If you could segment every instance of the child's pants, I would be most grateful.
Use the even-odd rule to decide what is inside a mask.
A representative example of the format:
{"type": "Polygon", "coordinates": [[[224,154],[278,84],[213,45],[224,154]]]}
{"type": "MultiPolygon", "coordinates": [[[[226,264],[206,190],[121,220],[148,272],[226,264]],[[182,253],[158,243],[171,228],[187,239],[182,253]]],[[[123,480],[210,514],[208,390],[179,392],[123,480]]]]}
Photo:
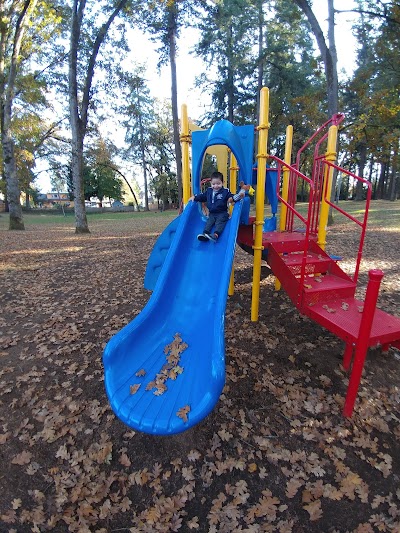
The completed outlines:
{"type": "Polygon", "coordinates": [[[213,226],[214,226],[214,232],[220,236],[225,227],[226,224],[229,219],[229,216],[227,212],[223,212],[219,213],[210,213],[204,229],[204,233],[210,234],[213,226]]]}

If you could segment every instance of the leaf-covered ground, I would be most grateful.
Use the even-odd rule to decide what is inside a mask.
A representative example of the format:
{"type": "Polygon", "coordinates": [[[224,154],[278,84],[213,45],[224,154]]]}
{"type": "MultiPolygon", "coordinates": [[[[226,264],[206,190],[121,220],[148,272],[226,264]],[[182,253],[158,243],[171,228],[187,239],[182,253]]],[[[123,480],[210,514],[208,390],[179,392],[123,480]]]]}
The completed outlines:
{"type": "MultiPolygon", "coordinates": [[[[114,417],[103,388],[102,349],[110,337],[139,313],[150,296],[142,287],[146,261],[157,236],[171,219],[167,214],[108,216],[90,218],[91,235],[75,236],[71,221],[58,218],[28,219],[26,232],[8,232],[6,216],[0,217],[0,306],[0,532],[171,532],[359,532],[400,532],[400,354],[392,348],[387,355],[370,350],[353,418],[349,421],[340,416],[348,377],[341,367],[343,343],[309,320],[300,316],[283,292],[274,292],[274,282],[266,265],[262,270],[260,322],[250,322],[252,258],[238,248],[236,260],[236,293],[227,303],[226,326],[227,385],[213,413],[197,426],[175,437],[156,437],[135,433],[114,417]]],[[[374,203],[358,295],[363,295],[369,267],[382,268],[385,272],[379,304],[384,310],[398,315],[400,299],[400,204],[374,203]]],[[[344,255],[343,267],[351,267],[347,258],[355,255],[352,228],[346,223],[334,225],[329,234],[329,250],[344,255]]]]}

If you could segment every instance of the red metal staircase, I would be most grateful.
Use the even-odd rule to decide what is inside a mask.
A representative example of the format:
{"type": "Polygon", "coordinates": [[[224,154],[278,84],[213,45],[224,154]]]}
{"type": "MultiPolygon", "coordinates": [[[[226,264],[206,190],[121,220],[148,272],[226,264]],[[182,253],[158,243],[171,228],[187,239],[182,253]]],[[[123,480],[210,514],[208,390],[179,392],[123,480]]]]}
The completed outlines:
{"type": "MultiPolygon", "coordinates": [[[[366,355],[369,347],[381,346],[384,352],[391,346],[400,348],[400,319],[376,308],[380,283],[384,274],[378,270],[370,270],[365,300],[357,300],[355,296],[366,230],[371,191],[371,183],[338,166],[319,153],[322,144],[328,136],[324,133],[316,142],[313,158],[312,179],[308,178],[299,171],[302,152],[316,136],[312,137],[297,154],[296,163],[292,166],[274,156],[270,156],[277,166],[278,176],[278,189],[284,170],[289,174],[288,198],[284,199],[278,192],[278,200],[287,208],[285,231],[263,233],[263,256],[271,267],[272,271],[299,311],[343,340],[345,344],[343,363],[345,369],[350,369],[350,378],[343,410],[344,416],[350,417],[353,411],[366,355]],[[353,276],[349,275],[341,269],[336,260],[332,259],[317,242],[318,238],[322,202],[339,212],[357,225],[360,231],[359,245],[353,276]],[[356,181],[361,181],[367,192],[364,216],[360,219],[354,217],[330,201],[327,182],[334,171],[356,181]],[[307,215],[301,214],[296,208],[297,186],[300,179],[309,189],[309,201],[307,215]],[[300,232],[295,226],[296,222],[301,224],[300,232]]],[[[250,225],[239,228],[238,242],[246,249],[251,249],[254,243],[252,219],[250,225]]],[[[335,115],[321,129],[330,124],[338,125],[343,119],[343,115],[335,115]]]]}
{"type": "Polygon", "coordinates": [[[352,414],[368,347],[382,346],[382,350],[387,350],[390,345],[400,348],[400,319],[376,308],[380,282],[383,276],[383,272],[373,270],[369,272],[369,281],[366,297],[364,301],[355,298],[356,283],[314,242],[310,241],[310,248],[305,255],[303,250],[294,249],[292,240],[286,249],[283,234],[276,234],[266,243],[268,248],[268,264],[299,311],[343,340],[346,346],[343,359],[343,367],[348,370],[352,362],[349,384],[343,411],[344,415],[350,417],[352,414]],[[277,243],[277,236],[281,237],[277,243]]]}

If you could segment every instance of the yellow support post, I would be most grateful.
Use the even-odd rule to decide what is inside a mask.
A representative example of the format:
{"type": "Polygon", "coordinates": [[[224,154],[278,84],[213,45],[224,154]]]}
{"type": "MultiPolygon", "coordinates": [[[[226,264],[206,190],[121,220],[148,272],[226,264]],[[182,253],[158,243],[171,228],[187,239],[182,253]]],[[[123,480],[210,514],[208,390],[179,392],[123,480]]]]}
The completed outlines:
{"type": "MultiPolygon", "coordinates": [[[[325,249],[327,228],[329,212],[329,204],[325,201],[325,197],[330,201],[331,196],[334,167],[327,167],[325,170],[324,178],[323,197],[322,195],[320,214],[318,233],[318,244],[323,250],[325,249]]],[[[337,151],[336,153],[337,145],[337,140],[338,126],[332,125],[329,129],[327,147],[327,151],[325,157],[327,161],[334,162],[336,161],[337,151]]]]}
{"type": "MultiPolygon", "coordinates": [[[[237,172],[239,169],[237,166],[237,161],[235,156],[231,151],[230,155],[229,182],[228,186],[230,190],[235,193],[237,185],[237,172]]],[[[228,291],[228,295],[231,296],[234,294],[234,265],[232,265],[232,269],[228,291]]],[[[230,207],[230,212],[232,212],[232,207],[230,207]]]]}
{"type": "Polygon", "coordinates": [[[182,149],[182,173],[183,195],[183,202],[186,206],[191,195],[190,173],[189,160],[189,145],[191,139],[189,133],[189,125],[187,109],[187,105],[183,104],[181,108],[181,133],[180,138],[182,149]]]}
{"type": "Polygon", "coordinates": [[[268,133],[270,125],[268,121],[269,109],[269,88],[262,88],[260,96],[260,110],[259,125],[257,129],[259,132],[258,140],[257,167],[257,181],[256,204],[255,236],[253,248],[254,250],[253,275],[252,292],[251,321],[258,322],[261,268],[262,254],[263,247],[262,242],[263,236],[264,214],[265,192],[266,164],[268,157],[267,151],[268,133]]]}
{"type": "MultiPolygon", "coordinates": [[[[284,160],[286,164],[291,164],[292,147],[293,135],[293,126],[289,125],[286,129],[285,153],[284,160]]],[[[284,166],[283,170],[282,193],[282,199],[287,202],[288,198],[289,178],[290,170],[284,166]]],[[[282,203],[280,207],[280,231],[285,231],[286,225],[287,206],[282,203]]]]}
{"type": "MultiPolygon", "coordinates": [[[[285,153],[284,160],[286,164],[291,164],[292,149],[293,137],[293,125],[288,125],[286,129],[285,153]]],[[[282,193],[281,195],[283,200],[287,202],[288,198],[289,180],[290,171],[287,167],[283,167],[282,193]]],[[[279,228],[281,232],[285,231],[286,227],[287,206],[281,202],[280,209],[280,215],[279,228]]],[[[280,290],[281,286],[280,282],[277,277],[275,280],[275,289],[280,290]]]]}

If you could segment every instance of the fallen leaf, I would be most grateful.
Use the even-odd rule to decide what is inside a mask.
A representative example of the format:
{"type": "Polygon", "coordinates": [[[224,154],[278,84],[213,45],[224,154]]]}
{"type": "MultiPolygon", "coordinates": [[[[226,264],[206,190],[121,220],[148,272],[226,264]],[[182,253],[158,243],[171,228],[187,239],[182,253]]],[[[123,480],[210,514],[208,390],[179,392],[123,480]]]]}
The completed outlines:
{"type": "Polygon", "coordinates": [[[319,520],[322,516],[323,515],[321,507],[321,501],[319,500],[315,500],[308,504],[309,505],[304,505],[303,508],[309,513],[310,517],[310,521],[315,521],[319,520]]]}
{"type": "Polygon", "coordinates": [[[13,464],[22,465],[29,464],[31,460],[33,454],[27,451],[24,451],[14,457],[11,462],[13,464]]]}
{"type": "Polygon", "coordinates": [[[120,456],[119,460],[120,464],[127,467],[131,466],[131,462],[129,458],[126,453],[124,453],[120,456]]]}
{"type": "Polygon", "coordinates": [[[188,416],[187,416],[190,411],[190,407],[191,406],[187,405],[178,410],[178,412],[176,413],[178,417],[182,419],[185,423],[188,422],[188,416]]]}

